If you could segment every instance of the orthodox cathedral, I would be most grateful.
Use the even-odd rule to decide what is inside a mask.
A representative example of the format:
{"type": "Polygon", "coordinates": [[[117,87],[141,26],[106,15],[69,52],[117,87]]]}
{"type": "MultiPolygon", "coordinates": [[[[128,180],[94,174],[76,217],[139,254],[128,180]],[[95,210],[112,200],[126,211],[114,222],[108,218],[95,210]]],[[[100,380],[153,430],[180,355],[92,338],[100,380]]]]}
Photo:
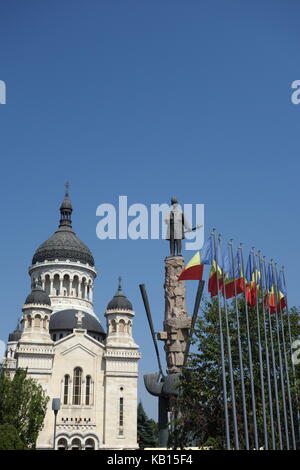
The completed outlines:
{"type": "Polygon", "coordinates": [[[27,297],[22,308],[22,318],[16,330],[10,334],[7,345],[6,360],[9,370],[13,373],[16,368],[27,368],[29,376],[38,380],[50,398],[48,405],[43,428],[38,437],[37,449],[95,449],[137,449],[137,387],[139,348],[132,337],[132,322],[135,314],[131,303],[122,292],[120,277],[117,292],[107,306],[105,314],[106,320],[106,329],[103,328],[93,308],[93,292],[96,273],[93,255],[87,246],[77,237],[72,228],[72,206],[67,189],[60,210],[60,220],[58,230],[35,251],[29,271],[31,282],[31,292],[27,297]],[[61,399],[55,429],[56,436],[54,441],[54,413],[52,409],[52,401],[55,397],[61,399]]]}

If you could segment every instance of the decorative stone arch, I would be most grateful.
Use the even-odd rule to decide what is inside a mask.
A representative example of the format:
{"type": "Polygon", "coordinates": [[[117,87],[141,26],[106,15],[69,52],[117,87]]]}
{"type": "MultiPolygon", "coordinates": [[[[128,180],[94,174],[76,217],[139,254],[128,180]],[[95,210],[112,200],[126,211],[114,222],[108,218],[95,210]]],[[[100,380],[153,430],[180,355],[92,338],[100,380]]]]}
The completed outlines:
{"type": "Polygon", "coordinates": [[[71,287],[71,292],[74,297],[79,297],[79,293],[80,277],[79,273],[75,273],[74,275],[73,273],[71,287]]]}
{"type": "Polygon", "coordinates": [[[49,320],[48,315],[45,315],[43,319],[43,328],[45,329],[49,328],[48,327],[49,320]]]}
{"type": "Polygon", "coordinates": [[[110,322],[111,329],[111,333],[116,333],[117,329],[117,324],[115,319],[112,319],[110,322]]]}
{"type": "Polygon", "coordinates": [[[65,296],[69,296],[70,294],[70,282],[71,284],[70,278],[70,274],[68,273],[64,273],[62,276],[62,289],[63,291],[61,295],[65,296]]]}
{"type": "Polygon", "coordinates": [[[80,291],[81,297],[82,299],[86,299],[86,292],[87,280],[87,276],[83,275],[85,276],[82,276],[80,284],[80,291]]]}
{"type": "Polygon", "coordinates": [[[36,328],[40,328],[41,326],[42,319],[40,314],[38,313],[34,315],[34,327],[36,328]]]}
{"type": "Polygon", "coordinates": [[[84,449],[87,450],[98,450],[99,448],[99,442],[98,437],[92,434],[88,434],[84,439],[84,449]],[[92,443],[93,447],[89,447],[92,443]]]}
{"type": "Polygon", "coordinates": [[[61,295],[61,288],[60,277],[59,273],[55,273],[54,275],[53,273],[53,285],[54,295],[58,296],[61,295]]]}
{"type": "Polygon", "coordinates": [[[68,450],[68,445],[69,447],[68,441],[66,437],[58,437],[58,439],[56,441],[56,449],[59,450],[68,450]]]}
{"type": "Polygon", "coordinates": [[[25,318],[25,328],[31,328],[32,326],[32,316],[29,314],[27,314],[25,318]]]}
{"type": "Polygon", "coordinates": [[[118,332],[121,333],[125,333],[125,330],[126,324],[124,319],[120,319],[118,323],[118,332]]]}
{"type": "Polygon", "coordinates": [[[49,273],[48,273],[44,275],[44,289],[47,295],[50,295],[51,293],[51,277],[49,273]]]}

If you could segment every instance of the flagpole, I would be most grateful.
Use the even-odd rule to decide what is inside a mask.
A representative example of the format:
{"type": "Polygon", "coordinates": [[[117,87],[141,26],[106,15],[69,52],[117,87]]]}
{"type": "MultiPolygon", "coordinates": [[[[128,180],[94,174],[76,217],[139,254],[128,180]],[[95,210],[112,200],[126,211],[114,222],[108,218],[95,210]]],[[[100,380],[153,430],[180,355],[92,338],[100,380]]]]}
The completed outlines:
{"type": "Polygon", "coordinates": [[[223,385],[223,390],[224,410],[225,420],[226,438],[227,450],[231,450],[230,435],[228,415],[227,389],[226,380],[225,361],[224,352],[224,343],[222,325],[222,319],[220,299],[219,286],[218,265],[216,243],[216,236],[215,229],[213,229],[212,234],[214,242],[214,247],[216,268],[217,288],[218,304],[219,326],[220,341],[221,355],[222,377],[223,385]]]}
{"type": "Polygon", "coordinates": [[[276,283],[275,285],[276,280],[273,259],[270,264],[271,264],[273,276],[274,287],[275,307],[276,327],[276,331],[278,346],[279,366],[280,374],[281,390],[282,394],[283,408],[284,421],[286,440],[287,450],[289,450],[289,438],[288,429],[287,416],[286,401],[283,370],[282,359],[282,355],[281,350],[279,330],[278,313],[278,298],[276,288],[276,283]]]}
{"type": "Polygon", "coordinates": [[[299,400],[298,399],[298,395],[296,387],[296,378],[294,362],[293,363],[292,356],[293,352],[292,347],[292,341],[291,328],[289,315],[288,300],[286,282],[285,277],[284,266],[282,266],[283,282],[285,290],[286,306],[286,312],[288,323],[288,331],[290,344],[291,360],[293,376],[293,380],[295,388],[295,395],[296,403],[297,415],[298,433],[299,439],[300,437],[300,413],[298,405],[299,400]]]}
{"type": "Polygon", "coordinates": [[[274,267],[275,265],[276,284],[279,301],[279,311],[280,319],[281,331],[283,342],[283,351],[284,363],[286,374],[287,390],[288,398],[289,414],[290,412],[291,429],[293,446],[293,450],[296,450],[295,429],[294,426],[294,418],[293,407],[291,397],[290,384],[289,371],[287,359],[286,343],[285,338],[285,328],[284,328],[282,312],[281,301],[279,293],[279,282],[277,269],[277,265],[275,262],[274,267]]]}
{"type": "Polygon", "coordinates": [[[259,263],[259,269],[261,274],[260,277],[260,282],[262,297],[262,310],[263,314],[264,334],[265,349],[266,351],[265,355],[266,357],[267,374],[268,390],[269,399],[270,419],[271,430],[272,442],[273,450],[277,449],[276,448],[274,428],[274,423],[272,394],[271,379],[270,371],[269,352],[267,333],[266,325],[266,321],[264,301],[263,276],[261,256],[260,251],[258,251],[259,263]]]}
{"type": "MultiPolygon", "coordinates": [[[[278,432],[280,446],[280,450],[283,450],[282,439],[281,421],[279,409],[278,392],[277,375],[275,358],[273,338],[272,325],[270,308],[270,304],[268,300],[268,315],[269,331],[270,337],[271,353],[272,361],[273,375],[275,395],[276,413],[277,416],[278,432]]],[[[266,286],[268,286],[267,277],[266,267],[265,262],[265,257],[263,257],[263,263],[265,282],[266,286]]],[[[269,297],[269,288],[268,290],[268,299],[269,297]]]]}
{"type": "MultiPolygon", "coordinates": [[[[223,293],[224,300],[225,320],[227,343],[228,354],[229,366],[230,379],[231,389],[233,418],[234,434],[235,446],[235,450],[239,450],[239,444],[238,431],[236,411],[236,407],[235,390],[233,372],[232,364],[231,343],[228,320],[228,314],[226,297],[225,282],[224,269],[222,269],[223,293]]],[[[221,244],[221,236],[220,234],[218,239],[219,243],[219,247],[221,244]]]]}
{"type": "Polygon", "coordinates": [[[228,244],[230,249],[232,268],[234,275],[234,283],[235,303],[236,317],[237,327],[238,347],[239,355],[240,371],[241,381],[242,401],[243,409],[244,427],[246,450],[249,450],[249,445],[248,422],[247,414],[246,397],[245,393],[244,372],[243,359],[241,343],[240,330],[239,312],[237,300],[237,290],[235,274],[236,273],[233,253],[232,238],[228,244]]]}
{"type": "Polygon", "coordinates": [[[253,265],[255,276],[256,300],[256,308],[257,328],[258,340],[259,360],[260,378],[261,388],[262,402],[263,414],[264,432],[265,450],[268,450],[267,421],[266,416],[265,393],[264,386],[264,375],[262,359],[261,333],[260,332],[260,318],[258,300],[258,284],[256,264],[254,249],[253,247],[252,249],[253,261],[253,265]]]}
{"type": "MultiPolygon", "coordinates": [[[[249,362],[250,376],[251,391],[252,405],[253,419],[254,435],[255,447],[258,451],[259,446],[258,441],[257,421],[256,414],[256,406],[255,395],[253,375],[252,351],[249,324],[248,309],[246,293],[246,288],[244,292],[245,304],[246,327],[247,329],[248,351],[249,362]]],[[[241,259],[243,275],[245,277],[244,262],[242,244],[240,244],[239,248],[241,255],[241,259]]]]}

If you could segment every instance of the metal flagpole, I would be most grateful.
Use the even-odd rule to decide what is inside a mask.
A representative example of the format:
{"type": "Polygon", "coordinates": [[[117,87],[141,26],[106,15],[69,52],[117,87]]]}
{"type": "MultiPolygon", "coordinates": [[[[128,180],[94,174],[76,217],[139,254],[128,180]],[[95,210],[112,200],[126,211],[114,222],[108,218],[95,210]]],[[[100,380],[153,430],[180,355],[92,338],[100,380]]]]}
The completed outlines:
{"type": "MultiPolygon", "coordinates": [[[[293,376],[293,380],[294,384],[295,385],[296,385],[296,378],[294,362],[293,363],[292,356],[293,352],[292,347],[292,342],[291,327],[290,323],[288,303],[287,290],[285,276],[284,270],[284,266],[282,266],[283,283],[284,284],[286,303],[286,311],[288,327],[289,340],[290,344],[291,360],[293,376]]],[[[298,435],[298,436],[300,440],[300,413],[299,409],[298,404],[299,403],[297,390],[295,386],[295,396],[296,405],[297,413],[298,435]]]]}
{"type": "Polygon", "coordinates": [[[260,329],[260,317],[258,299],[258,283],[257,272],[256,261],[255,256],[254,249],[253,247],[251,252],[253,256],[253,265],[255,276],[256,300],[256,307],[257,329],[258,340],[259,362],[260,375],[261,391],[262,400],[263,418],[264,434],[265,450],[268,450],[268,442],[267,425],[266,412],[265,397],[264,378],[264,374],[262,356],[261,334],[260,329]]]}
{"type": "Polygon", "coordinates": [[[276,282],[274,267],[273,260],[271,260],[271,265],[273,278],[275,305],[276,332],[278,347],[279,366],[280,376],[281,390],[282,394],[283,408],[284,423],[286,439],[287,450],[289,450],[289,438],[287,418],[286,400],[285,391],[284,379],[282,361],[282,357],[280,339],[279,333],[278,310],[278,299],[277,295],[275,282],[276,282]]]}
{"type": "Polygon", "coordinates": [[[244,429],[246,448],[246,450],[249,450],[249,443],[248,424],[247,411],[245,390],[244,375],[243,357],[242,352],[240,332],[239,309],[238,310],[237,296],[236,275],[235,277],[236,271],[236,267],[235,267],[233,251],[232,240],[227,244],[230,248],[231,260],[232,268],[234,276],[234,285],[235,303],[236,317],[237,327],[238,349],[239,353],[240,373],[241,381],[242,403],[243,407],[244,429]]]}
{"type": "MultiPolygon", "coordinates": [[[[225,282],[224,269],[222,269],[223,293],[224,300],[225,320],[226,331],[227,341],[228,359],[229,363],[229,369],[231,389],[232,408],[233,416],[234,437],[235,443],[235,450],[239,450],[238,426],[237,425],[236,405],[235,392],[234,380],[232,364],[231,343],[230,330],[229,332],[228,314],[226,297],[225,282]]],[[[219,240],[219,247],[221,243],[221,236],[219,235],[218,242],[219,240]]]]}
{"type": "Polygon", "coordinates": [[[264,302],[264,287],[263,276],[261,256],[260,251],[258,251],[259,262],[260,278],[260,284],[262,296],[262,310],[263,314],[264,334],[265,352],[267,371],[268,392],[269,398],[270,422],[271,429],[272,443],[273,450],[277,449],[276,448],[274,428],[273,404],[273,400],[271,382],[270,370],[269,353],[268,341],[266,325],[265,307],[264,302]]]}
{"type": "MultiPolygon", "coordinates": [[[[254,433],[255,449],[259,450],[258,437],[257,423],[256,412],[256,408],[255,393],[254,386],[253,371],[252,354],[252,350],[249,325],[248,309],[246,291],[245,287],[244,297],[245,301],[245,311],[246,321],[248,349],[249,365],[250,375],[251,393],[252,403],[253,421],[254,433]]],[[[243,275],[245,277],[244,262],[242,244],[240,244],[239,250],[240,250],[243,275]]]]}
{"type": "Polygon", "coordinates": [[[275,270],[275,277],[277,296],[279,308],[281,330],[283,349],[284,364],[285,368],[287,389],[288,401],[290,415],[291,427],[292,440],[293,444],[293,449],[296,450],[295,430],[294,427],[294,418],[292,402],[291,398],[290,385],[289,372],[287,359],[287,355],[285,338],[285,334],[283,322],[281,303],[279,292],[279,287],[277,267],[276,263],[274,264],[275,270]]]}
{"type": "MultiPolygon", "coordinates": [[[[278,429],[279,442],[280,446],[280,450],[283,450],[282,439],[281,420],[280,415],[278,397],[278,392],[277,375],[275,358],[273,338],[272,325],[270,308],[269,301],[268,303],[268,316],[269,330],[270,338],[271,354],[272,360],[273,376],[274,384],[275,398],[276,410],[278,429]]],[[[265,257],[263,257],[263,265],[265,281],[266,286],[268,286],[267,275],[265,261],[265,257]]]]}
{"type": "Polygon", "coordinates": [[[215,229],[213,229],[212,234],[214,242],[214,255],[213,260],[216,264],[217,291],[218,301],[219,326],[221,356],[222,374],[223,388],[224,410],[225,420],[226,438],[227,450],[231,450],[230,436],[228,414],[227,389],[226,380],[225,362],[224,353],[224,343],[222,325],[222,317],[220,300],[219,285],[218,264],[216,244],[216,238],[215,229]]]}

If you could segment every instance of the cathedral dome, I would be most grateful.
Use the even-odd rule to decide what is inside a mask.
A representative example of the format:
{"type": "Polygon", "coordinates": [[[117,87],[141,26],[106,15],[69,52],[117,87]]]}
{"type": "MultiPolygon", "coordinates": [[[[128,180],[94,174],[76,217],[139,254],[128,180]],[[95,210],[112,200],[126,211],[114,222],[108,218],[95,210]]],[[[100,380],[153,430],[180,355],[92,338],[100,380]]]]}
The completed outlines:
{"type": "Polygon", "coordinates": [[[34,284],[36,285],[33,285],[31,293],[28,295],[25,301],[25,305],[32,304],[48,305],[50,306],[51,305],[51,301],[49,297],[46,293],[38,283],[34,284]]]}
{"type": "Polygon", "coordinates": [[[118,289],[115,295],[112,300],[108,303],[107,308],[107,310],[119,310],[117,309],[124,310],[132,310],[132,305],[130,301],[127,298],[122,291],[121,282],[121,278],[119,278],[119,284],[118,289]]]}
{"type": "Polygon", "coordinates": [[[63,261],[68,259],[71,261],[79,261],[84,264],[88,263],[90,266],[94,266],[94,259],[92,254],[88,247],[77,237],[73,231],[69,230],[58,230],[36,250],[32,260],[32,264],[39,262],[44,262],[45,260],[52,261],[56,259],[63,261]]]}
{"type": "Polygon", "coordinates": [[[57,259],[60,261],[64,261],[68,259],[75,262],[79,261],[84,264],[89,264],[90,266],[94,266],[94,259],[92,254],[88,247],[80,240],[72,230],[72,226],[71,215],[73,210],[71,202],[68,194],[68,190],[66,190],[65,197],[60,207],[61,218],[58,230],[48,239],[38,247],[32,259],[32,264],[39,262],[50,261],[54,261],[57,259]]]}
{"type": "MultiPolygon", "coordinates": [[[[51,334],[58,332],[67,332],[72,333],[73,329],[79,327],[78,322],[78,310],[74,309],[66,309],[53,313],[50,318],[49,329],[51,334]]],[[[93,316],[87,312],[82,312],[83,314],[80,327],[87,330],[88,334],[92,336],[97,335],[104,339],[105,339],[106,335],[98,319],[93,316]]]]}

